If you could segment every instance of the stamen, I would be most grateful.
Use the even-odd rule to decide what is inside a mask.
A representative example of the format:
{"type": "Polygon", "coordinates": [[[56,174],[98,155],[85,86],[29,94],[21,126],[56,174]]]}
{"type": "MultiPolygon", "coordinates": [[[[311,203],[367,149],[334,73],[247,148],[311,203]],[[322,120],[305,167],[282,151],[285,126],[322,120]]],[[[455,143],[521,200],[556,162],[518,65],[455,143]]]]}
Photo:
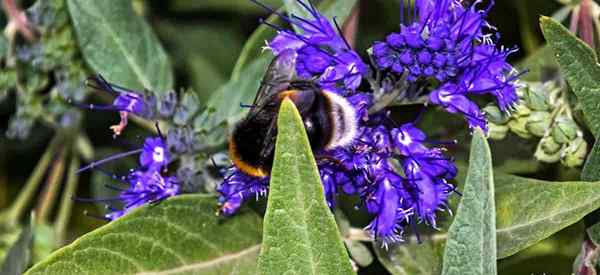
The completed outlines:
{"type": "Polygon", "coordinates": [[[92,169],[96,167],[111,161],[125,157],[136,154],[140,153],[144,150],[142,149],[139,149],[131,151],[117,154],[107,158],[92,163],[76,171],[76,173],[80,173],[87,170],[92,169]]]}

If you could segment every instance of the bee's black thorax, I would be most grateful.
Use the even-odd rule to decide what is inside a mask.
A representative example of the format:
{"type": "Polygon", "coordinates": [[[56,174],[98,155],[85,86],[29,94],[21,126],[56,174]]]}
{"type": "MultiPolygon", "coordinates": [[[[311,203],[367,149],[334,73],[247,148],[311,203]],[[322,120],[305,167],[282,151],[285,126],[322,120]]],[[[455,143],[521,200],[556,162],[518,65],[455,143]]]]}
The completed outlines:
{"type": "MultiPolygon", "coordinates": [[[[257,168],[263,171],[270,171],[273,162],[277,129],[276,124],[279,107],[283,99],[287,97],[293,101],[301,115],[313,151],[317,152],[323,149],[330,141],[333,134],[331,130],[333,123],[331,114],[332,103],[324,93],[313,85],[309,86],[303,83],[293,83],[289,89],[273,96],[265,106],[257,106],[253,108],[261,108],[254,111],[253,115],[246,117],[236,127],[230,140],[230,153],[232,158],[240,164],[246,165],[253,169],[257,168]],[[297,91],[296,88],[304,88],[297,91]]],[[[251,175],[253,171],[245,171],[251,175]]]]}

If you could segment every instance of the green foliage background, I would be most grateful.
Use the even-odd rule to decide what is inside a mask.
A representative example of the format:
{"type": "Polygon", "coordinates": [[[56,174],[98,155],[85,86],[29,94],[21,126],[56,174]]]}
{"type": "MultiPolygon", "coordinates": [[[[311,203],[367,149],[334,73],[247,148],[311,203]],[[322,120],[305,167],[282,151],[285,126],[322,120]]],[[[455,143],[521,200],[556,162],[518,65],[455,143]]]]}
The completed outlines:
{"type": "MultiPolygon", "coordinates": [[[[140,209],[123,219],[94,231],[104,223],[84,215],[84,211],[100,213],[104,210],[93,205],[72,204],[69,194],[84,197],[105,197],[110,195],[100,187],[107,178],[86,174],[73,176],[80,162],[130,148],[131,144],[115,142],[108,129],[119,117],[86,111],[74,128],[56,135],[55,130],[70,107],[56,99],[56,90],[44,88],[57,82],[54,72],[65,74],[76,98],[86,76],[95,72],[103,74],[113,81],[132,88],[152,88],[161,93],[174,88],[188,89],[174,118],[168,124],[187,125],[207,133],[204,140],[207,150],[220,151],[227,127],[242,116],[236,103],[251,101],[270,58],[268,54],[260,55],[260,47],[274,32],[257,22],[268,13],[246,0],[162,0],[101,1],[95,6],[84,0],[22,1],[24,8],[46,2],[54,19],[39,39],[45,45],[40,69],[21,68],[25,75],[4,69],[0,75],[0,96],[7,96],[0,104],[0,133],[15,131],[15,116],[22,125],[31,124],[31,133],[21,140],[14,138],[20,134],[0,137],[0,220],[0,253],[10,259],[22,259],[1,270],[19,273],[29,264],[41,262],[30,273],[87,271],[108,274],[146,270],[169,270],[179,273],[219,274],[233,272],[252,275],[261,270],[289,270],[284,264],[297,264],[298,270],[351,270],[341,243],[345,242],[351,256],[361,267],[357,274],[491,274],[497,270],[498,274],[570,274],[585,237],[584,216],[600,207],[600,183],[579,181],[597,181],[599,144],[595,145],[585,169],[566,168],[558,164],[542,164],[532,159],[536,144],[512,135],[502,141],[486,141],[480,133],[470,134],[460,119],[441,112],[427,112],[421,127],[434,138],[460,140],[451,150],[463,168],[457,182],[466,193],[461,206],[456,195],[451,204],[457,215],[441,217],[440,232],[425,231],[424,244],[416,244],[413,236],[408,236],[410,243],[385,250],[356,235],[356,229],[366,226],[369,217],[354,210],[352,198],[344,198],[336,217],[341,235],[330,231],[333,220],[318,194],[301,196],[293,192],[273,192],[265,216],[263,236],[260,214],[265,205],[254,204],[229,221],[215,217],[216,203],[212,195],[187,195],[150,207],[140,209]],[[320,219],[306,222],[297,234],[322,234],[321,238],[332,243],[312,242],[300,248],[285,245],[294,242],[270,232],[282,226],[278,210],[284,209],[289,216],[307,215],[302,207],[312,203],[318,205],[311,215],[320,219]],[[42,184],[31,190],[32,197],[21,205],[23,209],[38,209],[33,216],[13,210],[24,186],[37,180],[42,184]],[[18,80],[28,92],[48,93],[41,96],[18,96],[8,92],[18,80]],[[52,207],[47,207],[46,193],[64,194],[52,207]],[[330,256],[325,265],[310,257],[324,251],[330,256]],[[282,259],[277,249],[291,253],[282,259]],[[276,205],[291,200],[296,204],[276,205]],[[301,254],[303,261],[292,258],[301,254]],[[50,253],[70,243],[49,257],[50,253]],[[112,252],[121,256],[117,262],[112,252]]],[[[582,113],[590,127],[590,140],[598,134],[599,71],[595,54],[567,34],[554,22],[543,19],[548,47],[539,24],[539,15],[553,15],[564,6],[557,1],[541,0],[497,1],[488,20],[502,32],[501,44],[522,48],[511,60],[520,67],[530,69],[527,79],[540,80],[542,67],[561,68],[576,97],[581,98],[582,113]],[[556,60],[554,54],[567,52],[574,56],[562,55],[556,60]]],[[[398,0],[364,0],[359,2],[360,13],[356,45],[358,52],[365,52],[371,43],[398,29],[398,0]]],[[[302,133],[290,126],[288,140],[297,142],[279,151],[281,175],[289,175],[291,169],[311,157],[302,141],[302,133]],[[284,159],[286,153],[302,157],[284,159]]],[[[346,17],[355,1],[325,0],[318,3],[327,16],[346,17]]],[[[153,128],[146,123],[131,123],[123,139],[135,144],[153,128]]],[[[315,171],[307,168],[292,178],[307,190],[316,187],[315,171]]],[[[410,107],[394,107],[394,114],[400,122],[414,119],[415,111],[410,107]]],[[[291,1],[265,0],[272,7],[291,8],[291,1]]],[[[293,109],[280,118],[296,124],[293,109]]],[[[91,97],[93,101],[104,102],[103,97],[91,97]]]]}

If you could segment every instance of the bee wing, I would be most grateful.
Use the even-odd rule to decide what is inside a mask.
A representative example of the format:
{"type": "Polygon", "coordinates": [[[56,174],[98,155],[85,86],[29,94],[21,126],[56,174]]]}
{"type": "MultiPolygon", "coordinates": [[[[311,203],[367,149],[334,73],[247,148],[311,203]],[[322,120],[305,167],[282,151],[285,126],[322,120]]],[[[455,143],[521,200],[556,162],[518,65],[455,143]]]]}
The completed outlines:
{"type": "Polygon", "coordinates": [[[292,81],[295,77],[296,58],[297,54],[294,50],[285,50],[273,59],[268,68],[262,81],[253,103],[253,106],[258,107],[265,104],[271,96],[280,92],[286,88],[292,81]]]}

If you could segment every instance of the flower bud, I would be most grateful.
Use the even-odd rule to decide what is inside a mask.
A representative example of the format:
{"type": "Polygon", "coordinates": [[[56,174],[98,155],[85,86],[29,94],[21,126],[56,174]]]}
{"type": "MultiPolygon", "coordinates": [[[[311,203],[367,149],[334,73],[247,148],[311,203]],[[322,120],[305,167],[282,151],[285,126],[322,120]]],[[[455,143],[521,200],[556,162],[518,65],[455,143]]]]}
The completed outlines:
{"type": "Polygon", "coordinates": [[[521,90],[523,90],[523,100],[525,101],[525,105],[530,109],[536,111],[546,111],[550,110],[549,98],[548,97],[549,93],[547,85],[544,85],[540,83],[531,83],[521,90]]]}
{"type": "Polygon", "coordinates": [[[510,120],[510,116],[503,112],[495,105],[492,104],[487,106],[483,109],[484,113],[485,111],[486,117],[491,124],[504,125],[510,120]]]}
{"type": "Polygon", "coordinates": [[[585,159],[588,152],[588,145],[586,141],[581,137],[577,137],[576,139],[569,143],[568,147],[564,151],[561,161],[562,164],[568,167],[577,167],[583,165],[585,159]]]}
{"type": "Polygon", "coordinates": [[[546,131],[550,129],[552,122],[551,114],[547,112],[543,111],[534,111],[528,116],[526,124],[526,128],[529,132],[535,136],[541,137],[545,135],[546,131]]]}
{"type": "Polygon", "coordinates": [[[553,163],[557,162],[561,159],[562,149],[561,151],[562,146],[554,141],[552,137],[548,136],[541,139],[540,143],[539,143],[534,156],[537,160],[548,163],[553,163]]]}
{"type": "Polygon", "coordinates": [[[505,138],[510,128],[506,125],[498,125],[493,123],[489,123],[488,126],[488,133],[490,138],[496,140],[501,140],[505,138]]]}
{"type": "Polygon", "coordinates": [[[527,116],[531,113],[531,109],[530,109],[526,106],[523,104],[517,104],[515,108],[515,112],[513,115],[513,117],[523,117],[527,116]]]}
{"type": "Polygon", "coordinates": [[[516,118],[508,122],[508,126],[512,132],[513,132],[522,138],[527,139],[531,138],[532,137],[531,133],[527,130],[526,125],[527,121],[528,121],[527,117],[516,117],[516,118]]]}
{"type": "Polygon", "coordinates": [[[572,119],[565,116],[562,116],[556,119],[556,123],[552,130],[552,136],[557,143],[563,144],[567,143],[573,140],[577,137],[578,127],[576,123],[572,119]]]}
{"type": "Polygon", "coordinates": [[[562,149],[563,146],[555,141],[551,136],[548,136],[541,139],[539,145],[541,150],[548,154],[554,154],[558,152],[562,149]]]}

